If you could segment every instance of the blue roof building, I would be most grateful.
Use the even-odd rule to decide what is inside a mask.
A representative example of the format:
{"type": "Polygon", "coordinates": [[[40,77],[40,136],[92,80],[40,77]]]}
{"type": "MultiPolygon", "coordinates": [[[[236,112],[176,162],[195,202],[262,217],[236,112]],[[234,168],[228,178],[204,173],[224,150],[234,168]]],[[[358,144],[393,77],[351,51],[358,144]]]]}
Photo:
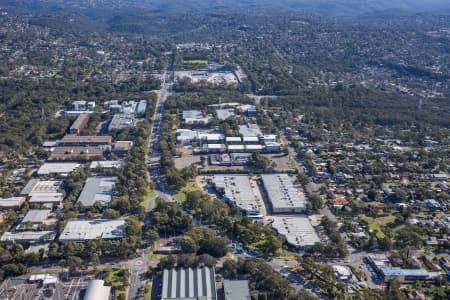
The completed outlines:
{"type": "Polygon", "coordinates": [[[397,279],[401,282],[424,281],[428,280],[432,280],[440,276],[440,272],[429,272],[425,270],[421,269],[403,269],[399,267],[384,267],[386,268],[381,268],[381,272],[385,281],[392,279],[397,279]]]}

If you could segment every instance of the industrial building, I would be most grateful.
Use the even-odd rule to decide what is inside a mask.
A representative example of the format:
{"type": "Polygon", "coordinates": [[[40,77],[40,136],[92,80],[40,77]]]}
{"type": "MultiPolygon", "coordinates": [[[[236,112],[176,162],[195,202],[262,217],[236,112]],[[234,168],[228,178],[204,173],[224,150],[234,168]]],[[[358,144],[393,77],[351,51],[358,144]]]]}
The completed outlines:
{"type": "Polygon", "coordinates": [[[16,232],[6,232],[1,236],[0,241],[13,244],[15,243],[26,244],[34,244],[45,243],[50,242],[54,240],[56,236],[56,232],[52,231],[20,231],[16,232]]]}
{"type": "Polygon", "coordinates": [[[112,141],[112,137],[110,136],[85,136],[69,135],[65,135],[61,141],[59,145],[62,146],[66,147],[77,146],[89,147],[94,146],[106,146],[110,145],[112,141]]]}
{"type": "Polygon", "coordinates": [[[247,175],[225,174],[227,175],[213,175],[212,182],[217,192],[223,195],[222,198],[231,204],[236,206],[242,210],[245,214],[251,217],[261,217],[259,207],[256,198],[255,194],[251,186],[250,181],[247,175]]]}
{"type": "Polygon", "coordinates": [[[133,142],[131,141],[117,141],[113,144],[112,151],[113,153],[118,156],[121,157],[128,155],[131,150],[133,146],[133,142]]]}
{"type": "Polygon", "coordinates": [[[248,280],[223,280],[223,284],[224,298],[226,300],[251,300],[249,288],[249,284],[248,280]]]}
{"type": "Polygon", "coordinates": [[[381,273],[384,280],[386,282],[392,279],[396,279],[401,283],[408,283],[418,281],[426,281],[433,280],[437,278],[441,275],[440,272],[429,272],[423,269],[403,269],[399,267],[385,267],[381,269],[381,273]]]}
{"type": "Polygon", "coordinates": [[[114,192],[114,186],[118,179],[118,177],[89,177],[86,182],[77,202],[81,204],[84,208],[92,207],[95,202],[100,202],[104,208],[108,206],[114,192]]]}
{"type": "Polygon", "coordinates": [[[70,128],[69,127],[69,132],[70,134],[79,135],[83,129],[87,126],[90,116],[89,114],[83,113],[84,114],[80,114],[72,124],[70,128]]]}
{"type": "Polygon", "coordinates": [[[223,121],[234,117],[235,116],[234,109],[217,109],[216,111],[218,119],[223,121]]]}
{"type": "Polygon", "coordinates": [[[332,267],[335,273],[336,277],[337,278],[343,280],[350,280],[352,277],[352,272],[350,268],[346,266],[338,265],[333,265],[332,267]]]}
{"type": "Polygon", "coordinates": [[[258,125],[256,124],[247,124],[245,125],[239,125],[239,133],[244,137],[255,137],[262,136],[262,133],[258,125]]]}
{"type": "Polygon", "coordinates": [[[197,267],[195,268],[180,268],[164,269],[163,273],[162,292],[161,300],[180,299],[217,300],[217,293],[215,279],[215,273],[214,268],[208,267],[197,267]]]}
{"type": "Polygon", "coordinates": [[[114,115],[108,127],[108,131],[110,132],[113,130],[119,130],[132,127],[135,125],[135,118],[133,113],[119,113],[114,115]]]}
{"type": "Polygon", "coordinates": [[[239,144],[242,143],[242,138],[239,136],[227,136],[226,139],[226,143],[229,144],[237,144],[235,143],[239,144]]]}
{"type": "Polygon", "coordinates": [[[204,117],[202,112],[198,110],[187,110],[182,112],[182,121],[186,124],[207,124],[211,120],[211,116],[209,115],[205,116],[204,117]]]}
{"type": "Polygon", "coordinates": [[[292,179],[288,174],[264,174],[261,176],[263,185],[272,208],[272,213],[303,213],[306,209],[306,198],[304,194],[299,189],[294,186],[292,179]]]}
{"type": "Polygon", "coordinates": [[[43,224],[45,220],[49,217],[51,210],[47,209],[30,209],[22,220],[21,223],[22,225],[27,223],[34,224],[43,224]]]}
{"type": "Polygon", "coordinates": [[[53,174],[68,174],[70,173],[81,166],[79,163],[72,163],[66,162],[68,163],[45,163],[41,166],[37,172],[37,175],[43,176],[53,174]]]}
{"type": "Polygon", "coordinates": [[[60,236],[58,240],[62,243],[67,242],[84,242],[95,239],[100,238],[106,240],[120,239],[124,236],[126,227],[126,220],[115,220],[97,219],[92,220],[77,220],[69,221],[60,236]]]}
{"type": "Polygon", "coordinates": [[[64,197],[62,193],[56,192],[58,193],[35,193],[30,197],[28,201],[31,207],[32,206],[43,206],[47,208],[54,208],[58,206],[62,203],[64,197]]]}
{"type": "Polygon", "coordinates": [[[146,112],[147,106],[147,100],[140,100],[136,108],[136,113],[140,115],[144,114],[146,112]]]}
{"type": "Polygon", "coordinates": [[[109,286],[105,286],[103,280],[90,280],[87,287],[83,300],[108,300],[110,299],[111,291],[111,287],[109,286]]]}
{"type": "Polygon", "coordinates": [[[35,194],[42,193],[48,194],[51,193],[57,193],[61,189],[63,182],[60,180],[49,180],[41,181],[38,179],[31,179],[25,186],[20,193],[20,195],[25,196],[31,196],[35,194]]]}
{"type": "Polygon", "coordinates": [[[248,161],[252,155],[251,153],[234,153],[228,154],[224,153],[226,154],[212,154],[209,156],[211,165],[230,166],[236,166],[245,165],[248,161]]]}
{"type": "Polygon", "coordinates": [[[18,196],[16,197],[0,198],[0,209],[17,209],[19,208],[25,203],[26,199],[26,198],[22,196],[18,196]]]}
{"type": "Polygon", "coordinates": [[[285,235],[288,243],[292,246],[296,248],[305,248],[313,246],[315,243],[320,242],[320,240],[315,230],[312,226],[307,216],[271,216],[271,219],[273,219],[271,226],[280,234],[285,235]]]}
{"type": "Polygon", "coordinates": [[[126,163],[122,160],[117,160],[113,161],[92,161],[90,165],[90,169],[100,168],[105,169],[122,168],[125,164],[126,163]]]}
{"type": "Polygon", "coordinates": [[[54,150],[50,156],[48,160],[51,161],[83,161],[81,162],[87,161],[103,159],[104,148],[100,146],[69,146],[65,147],[59,147],[54,150]]]}

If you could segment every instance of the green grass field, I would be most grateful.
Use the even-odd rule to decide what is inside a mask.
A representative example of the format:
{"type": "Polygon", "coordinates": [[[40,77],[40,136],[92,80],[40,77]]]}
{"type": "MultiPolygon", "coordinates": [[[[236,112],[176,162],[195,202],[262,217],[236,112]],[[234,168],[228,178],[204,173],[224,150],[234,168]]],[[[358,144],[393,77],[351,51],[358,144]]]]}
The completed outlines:
{"type": "Polygon", "coordinates": [[[192,191],[198,190],[198,188],[195,182],[189,182],[188,184],[179,191],[176,193],[175,197],[181,202],[185,202],[187,193],[191,192],[192,191]]]}
{"type": "Polygon", "coordinates": [[[380,225],[379,224],[375,219],[368,217],[363,217],[362,219],[366,221],[368,223],[368,227],[373,231],[378,239],[381,239],[385,237],[385,235],[381,229],[380,225]]]}

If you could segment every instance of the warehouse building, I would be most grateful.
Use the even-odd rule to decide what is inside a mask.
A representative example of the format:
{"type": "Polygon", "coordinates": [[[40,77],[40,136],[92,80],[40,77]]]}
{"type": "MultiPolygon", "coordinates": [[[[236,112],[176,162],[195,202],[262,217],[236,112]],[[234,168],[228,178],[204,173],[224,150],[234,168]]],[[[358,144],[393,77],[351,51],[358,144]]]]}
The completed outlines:
{"type": "Polygon", "coordinates": [[[111,287],[109,286],[105,286],[103,280],[90,280],[87,287],[83,300],[108,300],[110,299],[111,291],[111,287]]]}
{"type": "Polygon", "coordinates": [[[125,164],[126,163],[122,160],[116,160],[114,161],[92,161],[90,165],[90,169],[94,169],[98,168],[105,169],[122,168],[125,164]]]}
{"type": "Polygon", "coordinates": [[[123,237],[125,233],[126,225],[126,220],[116,220],[96,219],[93,220],[77,220],[69,221],[60,236],[58,240],[62,243],[67,242],[84,242],[98,238],[106,240],[110,240],[119,239],[123,237]]]}
{"type": "Polygon", "coordinates": [[[224,298],[226,300],[251,300],[249,288],[249,284],[248,280],[223,280],[223,284],[224,298]]]}
{"type": "Polygon", "coordinates": [[[147,100],[140,100],[137,106],[136,111],[137,114],[141,115],[145,113],[147,108],[147,100]]]}
{"type": "Polygon", "coordinates": [[[33,224],[43,224],[45,220],[47,220],[51,211],[52,210],[44,209],[30,209],[22,220],[21,225],[28,223],[33,224]]]}
{"type": "Polygon", "coordinates": [[[269,201],[271,204],[273,213],[303,213],[306,209],[306,199],[304,193],[297,189],[294,185],[291,177],[287,174],[265,174],[261,176],[263,185],[269,201]]]}
{"type": "Polygon", "coordinates": [[[419,281],[428,281],[433,280],[437,278],[441,275],[439,272],[429,272],[423,269],[403,269],[399,267],[386,267],[381,269],[381,273],[385,282],[387,282],[393,279],[397,280],[401,283],[409,283],[419,281]]]}
{"type": "Polygon", "coordinates": [[[320,240],[315,230],[312,226],[307,216],[270,216],[273,220],[271,226],[280,234],[285,235],[288,243],[292,246],[296,248],[303,248],[312,247],[315,243],[320,242],[320,240]]]}
{"type": "Polygon", "coordinates": [[[63,182],[60,180],[49,180],[41,181],[38,179],[31,179],[25,186],[22,190],[20,194],[23,196],[31,196],[35,194],[43,193],[47,194],[52,193],[57,193],[61,189],[63,182]]]}
{"type": "Polygon", "coordinates": [[[112,151],[113,153],[118,156],[121,157],[128,155],[132,148],[134,144],[132,141],[117,141],[113,144],[112,151]]]}
{"type": "Polygon", "coordinates": [[[21,196],[16,196],[18,197],[14,197],[0,198],[0,209],[17,209],[19,208],[25,203],[26,199],[25,197],[21,196]]]}
{"type": "Polygon", "coordinates": [[[86,128],[87,125],[89,120],[90,115],[83,113],[85,114],[80,114],[72,124],[70,128],[69,127],[69,132],[70,134],[79,135],[84,128],[86,128]]]}
{"type": "Polygon", "coordinates": [[[235,116],[234,109],[218,109],[216,110],[217,116],[217,118],[222,121],[232,118],[235,116]]]}
{"type": "Polygon", "coordinates": [[[68,146],[66,147],[59,147],[54,150],[50,156],[48,160],[51,161],[80,161],[82,162],[94,160],[99,160],[104,158],[103,154],[105,149],[101,146],[87,146],[89,147],[81,146],[68,146]]]}
{"type": "Polygon", "coordinates": [[[12,244],[16,243],[25,244],[33,244],[46,243],[50,242],[54,240],[56,236],[56,232],[52,231],[20,231],[16,232],[6,232],[1,236],[0,241],[12,244]]]}
{"type": "Polygon", "coordinates": [[[65,135],[61,141],[59,145],[62,146],[68,147],[77,146],[89,147],[94,146],[106,146],[110,145],[112,141],[112,137],[110,136],[85,136],[69,135],[65,135]]]}
{"type": "Polygon", "coordinates": [[[247,175],[242,175],[228,174],[226,175],[213,175],[212,182],[217,192],[223,195],[223,199],[231,204],[236,206],[242,210],[247,216],[254,217],[261,217],[260,210],[256,198],[255,194],[251,186],[250,181],[247,175]]]}
{"type": "Polygon", "coordinates": [[[245,125],[239,125],[239,133],[244,137],[255,137],[262,136],[262,133],[258,125],[256,124],[247,124],[245,125]]]}
{"type": "Polygon", "coordinates": [[[131,112],[130,114],[124,113],[119,113],[114,115],[108,127],[108,131],[110,132],[113,130],[119,130],[132,127],[135,125],[135,118],[133,114],[131,112]]]}
{"type": "Polygon", "coordinates": [[[67,175],[73,171],[81,166],[79,163],[72,163],[66,162],[68,163],[46,163],[40,167],[38,171],[37,170],[37,175],[44,176],[52,174],[63,174],[61,175],[67,174],[67,175]]]}
{"type": "Polygon", "coordinates": [[[95,202],[100,202],[103,207],[108,207],[110,201],[114,192],[114,186],[118,179],[118,177],[89,177],[86,182],[82,191],[78,199],[77,203],[81,203],[82,207],[92,207],[95,202]]]}
{"type": "Polygon", "coordinates": [[[182,112],[182,121],[186,124],[207,124],[211,120],[211,116],[209,115],[205,116],[204,117],[202,112],[198,110],[187,110],[182,112]]]}
{"type": "Polygon", "coordinates": [[[62,202],[64,197],[62,193],[56,192],[58,193],[35,193],[30,197],[28,201],[31,207],[32,206],[43,206],[50,209],[58,207],[62,202]]]}
{"type": "Polygon", "coordinates": [[[162,300],[177,299],[186,299],[209,300],[217,300],[217,295],[215,279],[215,273],[214,268],[208,267],[197,267],[195,268],[180,268],[164,269],[163,274],[162,300]]]}

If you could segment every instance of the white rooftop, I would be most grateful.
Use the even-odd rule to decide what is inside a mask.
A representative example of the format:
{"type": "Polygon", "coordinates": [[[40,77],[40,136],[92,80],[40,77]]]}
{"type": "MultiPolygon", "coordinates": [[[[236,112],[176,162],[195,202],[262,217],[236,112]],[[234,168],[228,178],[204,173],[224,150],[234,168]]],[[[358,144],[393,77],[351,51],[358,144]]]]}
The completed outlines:
{"type": "Polygon", "coordinates": [[[273,212],[277,213],[286,212],[301,212],[306,209],[306,200],[305,196],[302,191],[301,191],[294,186],[292,178],[287,174],[264,174],[261,176],[265,188],[267,192],[269,200],[272,206],[273,212]]]}
{"type": "Polygon", "coordinates": [[[118,179],[117,177],[89,177],[86,182],[84,187],[79,197],[77,202],[81,203],[85,207],[91,207],[94,203],[98,201],[105,205],[111,201],[113,190],[115,184],[118,179]]]}
{"type": "Polygon", "coordinates": [[[97,168],[107,168],[105,169],[112,168],[120,168],[124,166],[125,162],[122,160],[117,160],[115,161],[92,161],[90,165],[91,170],[92,169],[97,168]]]}
{"type": "Polygon", "coordinates": [[[245,137],[251,136],[254,137],[258,136],[262,136],[262,133],[258,125],[256,124],[247,124],[245,125],[239,125],[239,133],[245,137]]]}
{"type": "Polygon", "coordinates": [[[41,166],[37,172],[38,175],[60,174],[66,174],[71,172],[75,169],[81,166],[80,164],[76,163],[45,163],[45,164],[41,166]]]}
{"type": "Polygon", "coordinates": [[[251,186],[250,181],[247,175],[225,174],[227,175],[214,175],[212,180],[216,187],[216,189],[223,190],[224,192],[224,197],[227,201],[231,202],[249,215],[259,215],[260,213],[258,205],[255,194],[251,186]]]}
{"type": "Polygon", "coordinates": [[[92,220],[79,220],[69,221],[66,226],[64,230],[59,237],[59,242],[81,241],[79,242],[91,240],[98,238],[105,239],[118,239],[123,237],[125,232],[126,224],[126,220],[115,220],[96,219],[92,220]]]}
{"type": "Polygon", "coordinates": [[[312,246],[316,243],[320,241],[315,230],[312,226],[307,216],[271,216],[273,222],[271,225],[277,232],[286,236],[288,243],[294,246],[299,247],[307,247],[312,246]]]}

